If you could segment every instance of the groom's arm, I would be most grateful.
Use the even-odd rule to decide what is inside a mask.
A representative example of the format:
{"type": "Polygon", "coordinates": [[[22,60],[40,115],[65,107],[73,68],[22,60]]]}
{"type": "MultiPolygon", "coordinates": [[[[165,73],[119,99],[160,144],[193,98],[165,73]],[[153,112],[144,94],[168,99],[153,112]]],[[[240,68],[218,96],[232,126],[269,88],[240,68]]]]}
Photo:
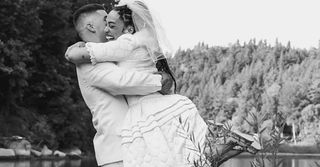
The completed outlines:
{"type": "Polygon", "coordinates": [[[108,92],[113,95],[119,95],[123,94],[128,95],[144,95],[155,92],[160,91],[162,86],[161,81],[162,78],[161,75],[155,74],[150,74],[131,70],[127,70],[123,68],[119,68],[119,67],[112,63],[101,63],[94,66],[87,64],[83,64],[76,66],[83,74],[87,79],[91,86],[101,89],[108,92]]]}

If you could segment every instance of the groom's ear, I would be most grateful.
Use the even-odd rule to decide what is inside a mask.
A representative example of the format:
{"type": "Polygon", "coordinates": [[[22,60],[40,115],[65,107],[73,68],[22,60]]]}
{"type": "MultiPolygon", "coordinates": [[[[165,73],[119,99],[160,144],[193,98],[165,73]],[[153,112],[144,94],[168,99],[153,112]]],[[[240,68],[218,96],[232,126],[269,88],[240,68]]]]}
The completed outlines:
{"type": "Polygon", "coordinates": [[[88,23],[87,25],[86,23],[86,29],[91,32],[94,33],[96,32],[94,25],[92,23],[88,23]]]}

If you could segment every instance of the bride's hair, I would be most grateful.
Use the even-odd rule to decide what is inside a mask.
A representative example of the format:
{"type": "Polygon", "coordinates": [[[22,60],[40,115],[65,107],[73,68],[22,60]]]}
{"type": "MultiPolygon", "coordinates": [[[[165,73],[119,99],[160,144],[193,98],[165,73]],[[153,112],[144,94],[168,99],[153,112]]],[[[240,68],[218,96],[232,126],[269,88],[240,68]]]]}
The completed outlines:
{"type": "MultiPolygon", "coordinates": [[[[125,5],[123,6],[116,6],[112,9],[115,11],[117,11],[120,17],[120,18],[124,23],[124,25],[125,27],[130,26],[134,27],[133,19],[132,18],[132,11],[125,5]]],[[[134,32],[136,32],[135,28],[134,28],[134,32]]]]}
{"type": "MultiPolygon", "coordinates": [[[[120,17],[120,18],[124,23],[125,27],[130,26],[131,26],[134,28],[134,32],[136,32],[136,31],[132,17],[132,10],[127,7],[127,5],[122,5],[124,6],[116,6],[111,10],[117,11],[120,17]]],[[[174,83],[174,93],[176,93],[176,88],[177,86],[176,81],[174,75],[169,66],[167,60],[163,54],[164,53],[160,53],[162,58],[157,60],[156,63],[156,67],[159,72],[165,72],[170,75],[174,83]]],[[[143,4],[139,4],[142,5],[147,10],[149,9],[143,4]]],[[[151,18],[151,15],[150,16],[151,18]]]]}
{"type": "Polygon", "coordinates": [[[176,88],[177,86],[176,81],[174,75],[169,66],[167,62],[167,60],[168,59],[165,58],[157,60],[156,64],[156,68],[157,68],[159,72],[165,72],[169,74],[173,80],[174,84],[174,93],[176,93],[176,88]]]}

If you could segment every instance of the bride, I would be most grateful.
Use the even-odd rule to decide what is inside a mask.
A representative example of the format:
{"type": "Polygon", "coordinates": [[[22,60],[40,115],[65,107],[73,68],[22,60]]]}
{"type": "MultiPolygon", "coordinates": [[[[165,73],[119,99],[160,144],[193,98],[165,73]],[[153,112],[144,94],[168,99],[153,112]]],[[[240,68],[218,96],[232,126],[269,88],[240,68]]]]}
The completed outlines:
{"type": "MultiPolygon", "coordinates": [[[[126,96],[127,101],[129,106],[129,110],[124,121],[121,133],[122,138],[123,160],[125,167],[148,167],[152,166],[166,167],[189,166],[193,165],[193,161],[197,160],[202,153],[205,143],[205,136],[207,132],[207,125],[201,117],[193,102],[186,97],[177,94],[165,95],[157,92],[143,96],[139,95],[131,96],[126,96]]],[[[105,43],[85,43],[85,47],[70,47],[67,52],[68,59],[74,63],[83,63],[90,62],[94,64],[107,61],[115,62],[119,67],[149,73],[154,73],[158,71],[162,71],[171,75],[174,81],[172,73],[167,63],[166,58],[172,54],[169,43],[160,24],[149,7],[142,0],[122,0],[108,15],[106,20],[107,24],[106,31],[109,42],[105,43]]],[[[80,46],[79,42],[76,46],[80,46]]]]}

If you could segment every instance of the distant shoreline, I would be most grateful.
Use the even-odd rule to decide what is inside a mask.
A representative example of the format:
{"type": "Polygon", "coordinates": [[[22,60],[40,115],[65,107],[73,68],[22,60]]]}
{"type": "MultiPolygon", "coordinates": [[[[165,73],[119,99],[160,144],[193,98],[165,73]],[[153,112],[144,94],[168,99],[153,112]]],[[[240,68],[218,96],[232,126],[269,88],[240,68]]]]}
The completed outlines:
{"type": "MultiPolygon", "coordinates": [[[[296,144],[298,145],[290,144],[283,144],[281,145],[280,145],[278,154],[276,155],[280,157],[289,157],[296,158],[294,157],[311,158],[318,157],[320,160],[320,147],[316,145],[308,145],[296,144]]],[[[238,156],[239,158],[244,157],[254,157],[254,155],[247,153],[243,153],[238,156]]],[[[271,156],[271,153],[266,153],[266,155],[271,156]]]]}
{"type": "MultiPolygon", "coordinates": [[[[320,160],[320,147],[316,145],[305,145],[297,144],[299,145],[287,144],[283,144],[279,147],[279,151],[277,155],[281,158],[285,157],[298,158],[296,157],[308,159],[309,158],[319,158],[320,160]]],[[[17,161],[36,160],[42,160],[46,161],[51,160],[55,161],[62,160],[70,160],[91,159],[95,159],[94,155],[81,155],[83,156],[77,158],[68,156],[64,157],[48,156],[39,157],[31,156],[0,156],[0,162],[3,161],[17,161]]],[[[249,153],[243,153],[234,158],[250,158],[256,156],[249,153]]],[[[266,153],[266,155],[271,156],[271,153],[266,153]]]]}
{"type": "Polygon", "coordinates": [[[83,156],[75,158],[75,157],[68,156],[64,157],[50,156],[37,157],[33,156],[0,156],[0,162],[3,161],[26,161],[31,160],[29,161],[36,160],[42,160],[47,161],[54,160],[52,161],[65,160],[73,160],[90,159],[94,159],[96,158],[92,155],[83,155],[83,156]]]}
{"type": "MultiPolygon", "coordinates": [[[[314,158],[316,157],[320,159],[320,153],[316,154],[300,153],[279,153],[277,154],[279,158],[287,157],[298,158],[296,157],[308,159],[309,158],[314,158]]],[[[243,153],[238,156],[234,158],[245,158],[252,157],[256,156],[248,153],[243,153]]],[[[271,153],[266,153],[267,156],[271,156],[271,153]]]]}

